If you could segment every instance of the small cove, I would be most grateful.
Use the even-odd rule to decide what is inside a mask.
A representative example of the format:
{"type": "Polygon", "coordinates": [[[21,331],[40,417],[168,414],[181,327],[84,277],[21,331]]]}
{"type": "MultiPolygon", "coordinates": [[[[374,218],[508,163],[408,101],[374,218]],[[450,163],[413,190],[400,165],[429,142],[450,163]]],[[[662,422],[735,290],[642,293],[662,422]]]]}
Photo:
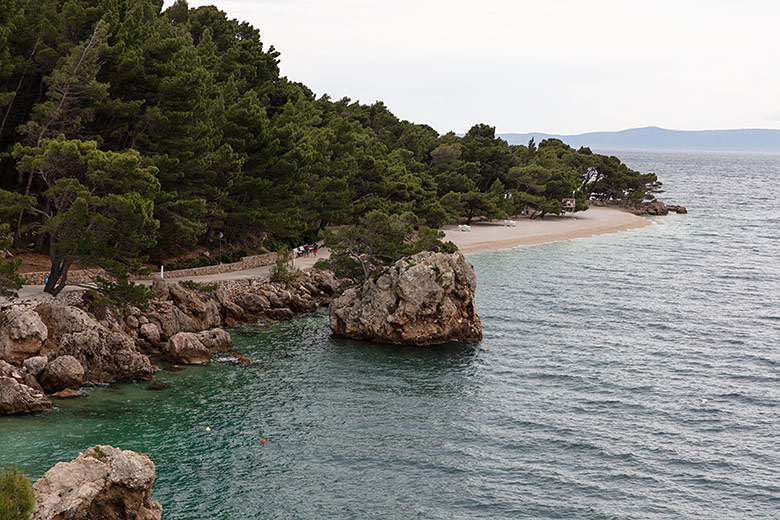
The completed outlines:
{"type": "Polygon", "coordinates": [[[171,384],[167,390],[147,390],[148,382],[89,388],[89,398],[58,402],[58,410],[29,417],[0,417],[0,463],[16,465],[33,477],[98,442],[147,453],[158,466],[154,497],[163,504],[165,519],[225,518],[768,518],[779,509],[777,426],[780,422],[780,359],[776,345],[780,326],[780,241],[776,209],[760,194],[771,193],[780,178],[780,156],[769,154],[719,154],[619,152],[630,167],[658,173],[669,191],[660,198],[688,206],[691,215],[654,218],[655,225],[626,233],[471,255],[479,281],[477,304],[486,334],[482,343],[456,343],[433,349],[398,348],[331,337],[323,311],[291,322],[232,330],[236,346],[259,363],[246,368],[227,362],[158,373],[154,381],[171,384]]]}

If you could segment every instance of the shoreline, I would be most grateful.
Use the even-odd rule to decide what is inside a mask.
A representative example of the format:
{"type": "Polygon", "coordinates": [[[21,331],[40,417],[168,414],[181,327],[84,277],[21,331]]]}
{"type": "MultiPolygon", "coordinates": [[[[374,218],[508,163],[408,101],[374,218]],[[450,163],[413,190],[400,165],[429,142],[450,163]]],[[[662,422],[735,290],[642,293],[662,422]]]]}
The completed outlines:
{"type": "Polygon", "coordinates": [[[514,248],[518,246],[541,244],[614,233],[645,227],[654,224],[648,219],[616,208],[602,207],[593,207],[585,211],[576,213],[574,217],[550,215],[543,220],[521,217],[516,219],[516,227],[503,226],[503,221],[482,222],[471,224],[471,232],[460,232],[455,224],[441,228],[445,233],[445,241],[449,240],[456,244],[463,254],[468,254],[514,248]]]}

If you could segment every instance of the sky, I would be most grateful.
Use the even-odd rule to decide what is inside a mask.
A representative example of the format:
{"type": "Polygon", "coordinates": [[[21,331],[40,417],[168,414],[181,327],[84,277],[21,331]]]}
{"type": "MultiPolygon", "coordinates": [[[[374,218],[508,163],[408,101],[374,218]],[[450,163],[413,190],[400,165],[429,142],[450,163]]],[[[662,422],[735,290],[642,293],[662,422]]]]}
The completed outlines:
{"type": "Polygon", "coordinates": [[[262,41],[280,52],[282,75],[305,84],[319,97],[323,94],[369,104],[381,99],[398,118],[428,124],[440,132],[464,132],[477,122],[495,126],[498,133],[531,131],[564,134],[619,130],[651,125],[680,130],[747,128],[780,128],[780,3],[775,0],[533,0],[210,0],[189,0],[190,7],[213,4],[233,18],[248,22],[260,30],[262,41]]]}

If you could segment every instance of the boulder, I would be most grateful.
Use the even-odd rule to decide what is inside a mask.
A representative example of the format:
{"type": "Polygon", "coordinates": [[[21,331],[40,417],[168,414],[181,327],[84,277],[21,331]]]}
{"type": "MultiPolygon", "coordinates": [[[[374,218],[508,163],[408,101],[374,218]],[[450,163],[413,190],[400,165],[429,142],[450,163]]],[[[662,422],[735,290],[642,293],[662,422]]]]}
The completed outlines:
{"type": "Polygon", "coordinates": [[[161,336],[159,328],[155,324],[151,323],[147,323],[140,326],[139,332],[142,337],[149,341],[150,344],[156,347],[161,347],[162,345],[161,336]]]}
{"type": "Polygon", "coordinates": [[[9,377],[15,380],[19,383],[27,386],[39,392],[43,392],[43,389],[38,382],[35,376],[24,370],[20,370],[19,368],[4,361],[0,360],[0,376],[9,377]]]}
{"type": "Polygon", "coordinates": [[[312,284],[321,292],[330,296],[334,294],[338,288],[338,283],[333,273],[330,271],[316,269],[311,272],[310,277],[312,284]]]}
{"type": "Polygon", "coordinates": [[[211,356],[210,351],[201,342],[197,334],[189,332],[179,332],[169,339],[162,352],[162,357],[171,362],[187,364],[204,364],[210,362],[211,356]]]}
{"type": "Polygon", "coordinates": [[[113,520],[160,520],[162,509],[159,503],[151,499],[152,485],[155,479],[155,466],[148,457],[134,452],[104,445],[92,447],[71,462],[60,462],[48,471],[32,486],[37,500],[30,520],[85,520],[90,519],[113,520]]]}
{"type": "Polygon", "coordinates": [[[50,339],[55,342],[65,334],[82,332],[92,330],[98,327],[101,327],[100,323],[83,310],[75,306],[58,304],[44,304],[37,307],[36,310],[48,328],[50,339]]]}
{"type": "Polygon", "coordinates": [[[48,363],[48,356],[35,356],[24,360],[23,366],[26,371],[33,376],[37,378],[41,373],[44,369],[48,363]]]}
{"type": "Polygon", "coordinates": [[[164,302],[155,302],[147,315],[150,323],[154,323],[158,328],[161,333],[162,339],[166,340],[172,337],[179,332],[196,332],[202,329],[193,319],[176,306],[169,300],[164,302]]]}
{"type": "Polygon", "coordinates": [[[293,312],[288,308],[274,308],[266,310],[266,315],[271,319],[276,320],[283,321],[292,319],[294,316],[293,312]]]}
{"type": "Polygon", "coordinates": [[[53,405],[50,399],[44,395],[44,393],[24,384],[20,383],[15,379],[11,377],[0,376],[0,414],[14,414],[38,412],[51,409],[53,405]]]}
{"type": "Polygon", "coordinates": [[[220,307],[218,302],[212,300],[204,301],[193,291],[187,289],[176,283],[169,286],[170,292],[170,296],[176,306],[181,309],[184,313],[195,321],[197,330],[203,330],[221,325],[220,307]]]}
{"type": "Polygon", "coordinates": [[[48,337],[48,329],[37,312],[32,309],[16,306],[5,313],[5,322],[0,329],[0,358],[15,364],[21,364],[28,358],[38,355],[43,344],[48,337]]]}
{"type": "Polygon", "coordinates": [[[125,320],[126,325],[131,329],[138,329],[140,324],[137,317],[135,316],[129,315],[125,320]]]}
{"type": "MultiPolygon", "coordinates": [[[[262,313],[272,306],[271,304],[265,296],[259,293],[246,291],[236,295],[233,303],[249,313],[257,315],[262,313]]],[[[241,319],[235,316],[229,316],[235,319],[241,319]]],[[[224,306],[228,305],[227,301],[224,306]]],[[[226,311],[226,316],[228,315],[226,311]]]]}
{"type": "Polygon", "coordinates": [[[224,316],[226,320],[233,320],[237,322],[243,321],[245,319],[245,315],[244,311],[242,307],[234,303],[229,301],[225,301],[222,305],[222,311],[224,316]]]}
{"type": "Polygon", "coordinates": [[[53,360],[47,364],[40,377],[40,384],[48,393],[57,392],[67,388],[72,389],[76,389],[80,387],[84,381],[84,369],[77,359],[69,355],[63,355],[53,360]]]}
{"type": "Polygon", "coordinates": [[[227,357],[233,359],[238,363],[242,365],[247,366],[252,365],[254,362],[250,357],[240,352],[235,351],[228,354],[227,353],[227,357]]]}
{"type": "Polygon", "coordinates": [[[422,345],[438,344],[453,340],[478,340],[482,338],[481,322],[475,310],[474,299],[476,280],[473,270],[461,253],[450,254],[427,252],[421,252],[410,258],[400,260],[375,280],[369,279],[359,288],[348,290],[329,305],[330,329],[336,334],[352,338],[399,344],[422,345]]]}
{"type": "Polygon", "coordinates": [[[158,300],[164,301],[168,299],[169,295],[169,287],[166,281],[159,277],[154,277],[152,281],[152,290],[157,296],[158,300]]]}
{"type": "Polygon", "coordinates": [[[52,397],[67,399],[78,397],[82,397],[86,396],[79,391],[71,388],[67,388],[60,391],[51,394],[51,398],[52,397]]]}
{"type": "Polygon", "coordinates": [[[271,308],[285,308],[285,304],[280,297],[275,291],[270,290],[268,291],[264,291],[264,295],[269,302],[271,308]]]}
{"type": "Polygon", "coordinates": [[[222,352],[226,352],[232,350],[234,347],[230,334],[226,331],[220,328],[215,328],[197,333],[195,334],[203,346],[213,353],[222,352]]]}
{"type": "Polygon", "coordinates": [[[120,332],[109,330],[98,324],[95,329],[78,332],[63,335],[57,352],[58,356],[69,355],[77,359],[85,370],[84,382],[109,382],[119,379],[149,379],[155,371],[155,367],[151,363],[148,357],[138,351],[132,338],[120,332]]]}
{"type": "Polygon", "coordinates": [[[283,291],[280,296],[286,307],[295,312],[303,313],[304,312],[312,312],[316,310],[317,306],[316,303],[307,293],[305,297],[298,293],[293,293],[289,291],[283,291]]]}

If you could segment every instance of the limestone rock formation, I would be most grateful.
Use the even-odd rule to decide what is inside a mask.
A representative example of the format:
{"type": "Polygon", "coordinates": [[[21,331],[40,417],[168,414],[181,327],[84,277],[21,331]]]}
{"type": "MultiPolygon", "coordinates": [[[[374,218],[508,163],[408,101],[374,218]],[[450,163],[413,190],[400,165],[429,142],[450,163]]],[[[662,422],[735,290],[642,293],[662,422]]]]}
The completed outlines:
{"type": "Polygon", "coordinates": [[[169,339],[162,352],[163,358],[171,362],[187,364],[204,364],[209,362],[211,358],[211,353],[202,343],[196,333],[186,332],[179,332],[169,339]]]}
{"type": "Polygon", "coordinates": [[[178,307],[171,301],[157,301],[152,303],[151,308],[147,315],[150,322],[156,325],[164,340],[169,339],[179,332],[196,332],[202,330],[198,325],[193,318],[189,316],[178,307]]]}
{"type": "Polygon", "coordinates": [[[48,356],[35,356],[25,360],[23,364],[24,369],[30,374],[34,377],[38,378],[48,363],[48,356]]]}
{"type": "Polygon", "coordinates": [[[48,330],[38,314],[34,310],[19,306],[11,308],[6,314],[5,324],[0,330],[0,358],[15,364],[21,364],[26,359],[39,354],[41,347],[48,337],[48,330]]]}
{"type": "Polygon", "coordinates": [[[46,350],[57,357],[67,355],[73,356],[84,369],[84,381],[95,382],[109,382],[119,379],[149,379],[155,370],[148,357],[138,351],[132,338],[118,330],[110,330],[81,309],[71,306],[55,304],[39,306],[37,310],[49,328],[52,345],[46,350]]]}
{"type": "Polygon", "coordinates": [[[168,299],[170,290],[168,285],[166,281],[159,277],[155,277],[152,282],[152,289],[156,294],[158,299],[163,301],[168,299]]]}
{"type": "Polygon", "coordinates": [[[19,368],[4,361],[0,360],[0,376],[9,377],[15,380],[19,383],[27,386],[37,391],[42,393],[43,389],[38,382],[35,376],[26,370],[20,370],[19,368]]]}
{"type": "Polygon", "coordinates": [[[334,333],[353,338],[400,344],[423,345],[439,344],[452,340],[478,340],[482,338],[481,322],[475,311],[474,302],[476,279],[473,270],[461,253],[448,254],[428,252],[421,252],[409,258],[400,260],[375,280],[369,279],[359,288],[348,290],[330,304],[330,327],[334,333]]]}
{"type": "Polygon", "coordinates": [[[47,364],[40,377],[40,385],[48,392],[56,392],[65,389],[77,389],[84,381],[84,369],[77,359],[69,355],[63,355],[55,359],[47,364]]]}
{"type": "Polygon", "coordinates": [[[53,408],[53,403],[43,393],[27,385],[20,383],[15,379],[11,377],[0,376],[0,413],[5,414],[12,414],[38,412],[53,408]]]}
{"type": "Polygon", "coordinates": [[[162,346],[160,330],[155,324],[151,323],[147,323],[140,326],[139,331],[140,335],[149,341],[153,346],[158,347],[162,346]]]}
{"type": "Polygon", "coordinates": [[[203,346],[213,353],[226,352],[232,350],[234,346],[230,334],[222,328],[215,328],[197,333],[196,336],[203,346]]]}
{"type": "Polygon", "coordinates": [[[151,499],[151,490],[155,477],[155,466],[148,457],[134,452],[104,445],[92,447],[71,462],[60,462],[48,471],[32,486],[37,500],[30,520],[83,520],[90,519],[113,520],[160,520],[162,508],[159,503],[151,499]]]}
{"type": "Polygon", "coordinates": [[[650,202],[643,202],[639,204],[631,205],[627,206],[628,210],[637,215],[659,215],[661,216],[668,215],[671,211],[679,214],[687,214],[687,210],[685,207],[678,205],[667,205],[663,202],[659,200],[655,200],[650,202]]]}
{"type": "Polygon", "coordinates": [[[195,321],[197,330],[202,330],[214,327],[219,326],[221,322],[220,313],[220,308],[217,302],[210,300],[204,302],[194,291],[186,289],[177,283],[169,285],[169,290],[170,296],[176,306],[180,309],[188,316],[195,321]]]}

